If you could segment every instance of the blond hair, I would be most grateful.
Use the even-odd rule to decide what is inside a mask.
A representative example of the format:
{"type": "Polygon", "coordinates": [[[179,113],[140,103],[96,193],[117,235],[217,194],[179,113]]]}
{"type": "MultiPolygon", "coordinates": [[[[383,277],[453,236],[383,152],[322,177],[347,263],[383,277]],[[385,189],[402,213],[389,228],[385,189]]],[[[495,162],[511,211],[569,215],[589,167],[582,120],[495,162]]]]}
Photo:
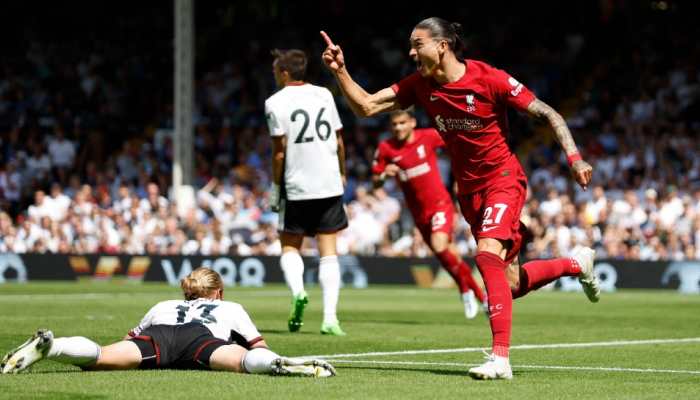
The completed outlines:
{"type": "Polygon", "coordinates": [[[181,280],[181,287],[186,300],[193,300],[199,298],[208,298],[213,297],[215,291],[223,289],[223,282],[220,275],[217,272],[205,267],[200,267],[191,272],[189,275],[181,280]]]}

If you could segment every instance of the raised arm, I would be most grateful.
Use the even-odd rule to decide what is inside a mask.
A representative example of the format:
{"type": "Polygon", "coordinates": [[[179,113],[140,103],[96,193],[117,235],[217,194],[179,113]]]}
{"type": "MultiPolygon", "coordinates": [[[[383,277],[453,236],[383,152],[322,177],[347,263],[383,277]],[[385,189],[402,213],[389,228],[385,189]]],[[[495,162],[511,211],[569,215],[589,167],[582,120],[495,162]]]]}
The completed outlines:
{"type": "Polygon", "coordinates": [[[327,46],[322,54],[322,58],[326,66],[334,75],[343,94],[354,113],[358,116],[363,117],[369,117],[384,112],[395,110],[400,108],[396,95],[391,88],[385,88],[373,94],[367,92],[353,80],[346,68],[344,61],[344,56],[341,48],[333,43],[328,35],[324,31],[320,31],[321,35],[326,42],[327,46]]]}
{"type": "Polygon", "coordinates": [[[541,119],[546,120],[554,132],[555,137],[566,154],[574,178],[579,185],[585,190],[590,182],[592,177],[592,166],[582,159],[578,151],[576,144],[566,123],[562,116],[550,106],[536,98],[527,107],[528,113],[532,116],[541,119]]]}

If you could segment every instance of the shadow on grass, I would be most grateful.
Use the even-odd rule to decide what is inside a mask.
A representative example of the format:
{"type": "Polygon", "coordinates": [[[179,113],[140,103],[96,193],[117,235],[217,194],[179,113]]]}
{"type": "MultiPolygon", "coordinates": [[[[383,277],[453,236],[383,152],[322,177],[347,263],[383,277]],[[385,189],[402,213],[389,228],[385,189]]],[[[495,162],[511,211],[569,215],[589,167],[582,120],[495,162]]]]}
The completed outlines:
{"type": "MultiPolygon", "coordinates": [[[[448,376],[460,376],[469,378],[468,369],[453,370],[445,369],[418,368],[412,367],[390,366],[372,366],[344,365],[341,363],[335,366],[341,375],[343,370],[349,369],[364,370],[368,370],[387,371],[387,370],[403,372],[420,372],[448,376]]],[[[521,376],[524,371],[514,371],[513,376],[521,376]]],[[[524,374],[528,374],[526,370],[524,374]]]]}
{"type": "Polygon", "coordinates": [[[311,334],[316,335],[320,334],[315,330],[311,331],[302,331],[294,332],[292,333],[287,330],[283,329],[261,329],[258,331],[262,334],[283,334],[304,335],[309,335],[311,334]]]}

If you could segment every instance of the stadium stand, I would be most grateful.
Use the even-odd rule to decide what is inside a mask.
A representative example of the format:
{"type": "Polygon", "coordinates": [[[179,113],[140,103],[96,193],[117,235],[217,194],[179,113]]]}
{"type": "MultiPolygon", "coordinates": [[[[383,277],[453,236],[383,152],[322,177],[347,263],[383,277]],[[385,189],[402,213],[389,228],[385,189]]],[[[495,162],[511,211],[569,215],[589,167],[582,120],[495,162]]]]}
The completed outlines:
{"type": "MultiPolygon", "coordinates": [[[[178,216],[169,191],[172,153],[172,109],[171,18],[152,7],[138,17],[122,14],[106,16],[90,6],[85,6],[89,24],[118,26],[84,38],[60,31],[61,23],[73,20],[66,16],[37,16],[38,22],[22,25],[22,39],[3,47],[0,73],[0,252],[172,254],[278,254],[277,216],[268,211],[266,193],[270,170],[270,140],[263,120],[263,99],[274,91],[269,52],[273,47],[301,47],[315,60],[323,45],[317,36],[318,27],[298,29],[291,14],[270,34],[254,35],[249,16],[256,15],[257,32],[269,32],[273,19],[264,17],[271,10],[223,9],[211,5],[198,8],[195,138],[197,208],[178,216]]],[[[583,192],[571,183],[563,155],[549,132],[521,117],[511,117],[513,145],[529,172],[531,196],[523,216],[534,236],[526,251],[529,258],[566,256],[578,245],[595,246],[600,258],[652,260],[700,259],[700,82],[700,49],[698,25],[686,21],[690,13],[630,5],[596,11],[580,4],[581,18],[557,24],[536,24],[536,13],[523,9],[525,20],[508,19],[492,26],[480,21],[468,34],[468,57],[486,60],[511,72],[541,97],[563,111],[594,170],[594,186],[583,192]],[[517,38],[504,37],[504,32],[528,32],[517,38]]],[[[345,191],[351,226],[340,235],[340,253],[425,256],[431,254],[413,230],[410,216],[400,206],[400,190],[388,184],[385,192],[369,193],[369,167],[377,141],[388,136],[385,119],[356,120],[343,101],[338,101],[346,131],[348,185],[345,191]]],[[[356,78],[368,87],[398,79],[413,70],[405,42],[415,18],[404,17],[390,28],[368,19],[336,34],[338,41],[361,57],[351,60],[356,78]]],[[[455,233],[462,255],[474,255],[476,245],[461,216],[455,233]]],[[[310,67],[310,80],[338,90],[318,63],[310,67]]],[[[439,164],[449,186],[449,162],[443,158],[439,164]]],[[[419,113],[421,125],[428,123],[419,113]]]]}

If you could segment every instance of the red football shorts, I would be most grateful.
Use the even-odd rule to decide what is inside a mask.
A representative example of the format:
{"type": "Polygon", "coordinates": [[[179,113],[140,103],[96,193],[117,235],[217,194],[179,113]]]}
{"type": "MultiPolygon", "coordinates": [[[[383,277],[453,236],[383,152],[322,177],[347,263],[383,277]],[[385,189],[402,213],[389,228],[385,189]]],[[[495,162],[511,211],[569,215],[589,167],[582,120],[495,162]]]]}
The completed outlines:
{"type": "Polygon", "coordinates": [[[509,264],[519,253],[526,227],[520,223],[520,216],[526,197],[527,179],[521,171],[513,176],[502,176],[495,180],[487,187],[479,191],[465,195],[458,195],[461,211],[471,228],[473,234],[477,241],[481,238],[491,238],[509,241],[511,245],[504,260],[509,264]]]}
{"type": "Polygon", "coordinates": [[[430,238],[433,232],[445,232],[451,240],[452,236],[454,219],[454,207],[452,202],[447,201],[439,204],[433,209],[428,212],[420,212],[420,216],[416,217],[417,211],[414,215],[415,225],[419,230],[425,242],[430,245],[431,241],[430,238]]]}

